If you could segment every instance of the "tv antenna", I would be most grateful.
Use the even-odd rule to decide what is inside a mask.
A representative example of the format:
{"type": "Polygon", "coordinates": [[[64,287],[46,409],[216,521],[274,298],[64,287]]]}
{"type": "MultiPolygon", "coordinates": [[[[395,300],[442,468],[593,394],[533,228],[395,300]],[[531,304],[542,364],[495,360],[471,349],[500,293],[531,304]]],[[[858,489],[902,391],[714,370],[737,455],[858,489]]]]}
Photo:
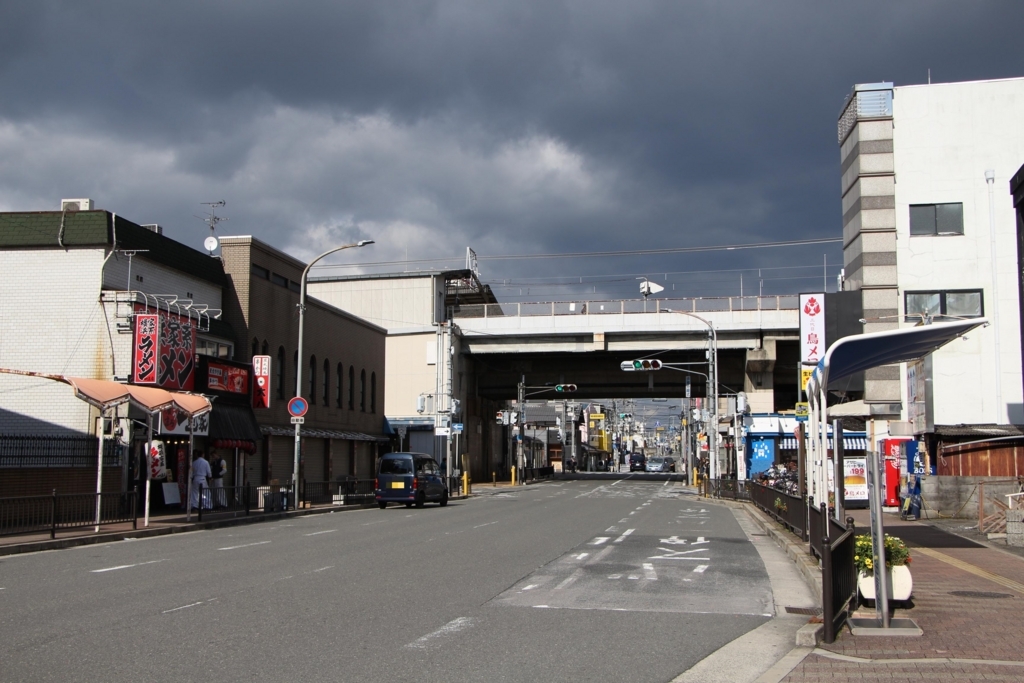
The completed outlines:
{"type": "Polygon", "coordinates": [[[208,251],[211,256],[218,246],[219,242],[215,234],[215,228],[218,223],[229,219],[216,215],[216,209],[226,205],[226,201],[220,200],[215,202],[203,202],[202,205],[210,207],[209,213],[205,218],[197,216],[196,217],[208,224],[210,228],[210,235],[204,242],[204,246],[208,251]]]}

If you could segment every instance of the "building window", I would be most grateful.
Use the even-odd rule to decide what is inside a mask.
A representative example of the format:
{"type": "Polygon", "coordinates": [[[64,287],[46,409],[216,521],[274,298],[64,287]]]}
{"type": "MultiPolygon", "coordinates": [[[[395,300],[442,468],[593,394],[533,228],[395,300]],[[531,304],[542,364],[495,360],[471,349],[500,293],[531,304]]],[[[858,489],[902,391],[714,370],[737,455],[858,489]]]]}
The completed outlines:
{"type": "Polygon", "coordinates": [[[963,203],[945,203],[943,204],[932,204],[910,205],[910,235],[962,235],[964,231],[963,224],[963,203]]]}
{"type": "Polygon", "coordinates": [[[364,368],[360,374],[360,411],[366,413],[366,373],[364,368]]]}
{"type": "Polygon", "coordinates": [[[929,318],[941,318],[946,316],[956,318],[969,318],[980,317],[984,315],[982,290],[950,290],[946,291],[905,292],[905,313],[907,322],[919,322],[922,316],[929,318]]]}
{"type": "Polygon", "coordinates": [[[262,344],[262,355],[267,356],[265,355],[269,355],[269,345],[268,340],[264,340],[262,344]]]}
{"type": "Polygon", "coordinates": [[[228,359],[232,358],[232,345],[225,343],[203,338],[197,338],[196,345],[196,354],[228,359]]]}
{"type": "Polygon", "coordinates": [[[376,414],[376,376],[375,372],[371,373],[370,388],[370,412],[376,414]]]}
{"type": "Polygon", "coordinates": [[[299,283],[289,280],[287,285],[290,290],[297,293],[301,293],[301,289],[299,283]]]}
{"type": "Polygon", "coordinates": [[[309,362],[308,398],[311,405],[316,405],[316,382],[317,364],[315,355],[311,355],[309,362]]]}
{"type": "Polygon", "coordinates": [[[348,386],[348,410],[354,410],[354,395],[355,379],[354,366],[350,366],[348,376],[349,383],[348,386]]]}
{"type": "Polygon", "coordinates": [[[259,342],[258,338],[254,338],[252,344],[252,356],[255,356],[259,354],[259,342]]]}
{"type": "Polygon", "coordinates": [[[336,406],[339,410],[343,408],[343,369],[344,367],[342,363],[338,363],[336,370],[336,385],[335,389],[336,397],[336,406]]]}
{"type": "Polygon", "coordinates": [[[255,264],[251,264],[251,272],[253,276],[263,279],[268,280],[270,279],[270,271],[266,268],[259,266],[255,264]]]}
{"type": "Polygon", "coordinates": [[[285,399],[285,384],[286,378],[285,374],[286,354],[284,347],[280,346],[277,355],[277,366],[278,370],[277,383],[277,397],[280,401],[285,399]]]}
{"type": "Polygon", "coordinates": [[[323,364],[322,387],[322,403],[324,407],[329,407],[330,403],[330,363],[328,359],[325,359],[323,364]]]}
{"type": "Polygon", "coordinates": [[[276,273],[271,273],[270,280],[275,284],[287,288],[288,286],[288,279],[276,273]]]}

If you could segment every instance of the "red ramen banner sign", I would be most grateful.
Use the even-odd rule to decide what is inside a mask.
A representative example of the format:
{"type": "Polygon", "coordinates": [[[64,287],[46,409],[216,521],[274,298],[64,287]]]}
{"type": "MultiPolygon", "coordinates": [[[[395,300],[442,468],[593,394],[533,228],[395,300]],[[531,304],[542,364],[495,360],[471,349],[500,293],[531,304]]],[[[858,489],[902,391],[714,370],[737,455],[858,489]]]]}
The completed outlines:
{"type": "Polygon", "coordinates": [[[156,384],[158,376],[159,344],[158,330],[159,326],[159,316],[155,314],[138,314],[135,318],[135,334],[133,372],[133,380],[135,384],[156,384]]]}
{"type": "Polygon", "coordinates": [[[142,307],[136,316],[133,377],[136,384],[154,384],[165,389],[190,391],[194,389],[196,333],[194,322],[189,317],[167,312],[148,313],[142,307]]]}

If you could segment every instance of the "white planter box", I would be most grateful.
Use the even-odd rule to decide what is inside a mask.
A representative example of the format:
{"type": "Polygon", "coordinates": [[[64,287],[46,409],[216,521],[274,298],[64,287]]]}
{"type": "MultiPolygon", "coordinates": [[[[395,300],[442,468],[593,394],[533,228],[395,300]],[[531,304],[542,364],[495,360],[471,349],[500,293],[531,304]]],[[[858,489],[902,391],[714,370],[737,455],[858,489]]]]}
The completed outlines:
{"type": "MultiPolygon", "coordinates": [[[[909,568],[904,565],[889,569],[888,586],[888,600],[908,600],[912,594],[913,582],[909,568]]],[[[874,576],[869,574],[860,573],[858,577],[858,587],[863,598],[867,600],[874,600],[876,596],[874,576]]]]}

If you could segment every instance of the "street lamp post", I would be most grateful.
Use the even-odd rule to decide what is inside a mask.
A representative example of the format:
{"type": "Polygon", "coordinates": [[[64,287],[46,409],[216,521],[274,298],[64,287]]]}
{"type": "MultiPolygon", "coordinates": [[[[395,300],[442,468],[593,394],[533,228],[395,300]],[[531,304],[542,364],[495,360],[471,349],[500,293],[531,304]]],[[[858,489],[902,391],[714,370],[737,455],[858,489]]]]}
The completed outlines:
{"type": "Polygon", "coordinates": [[[719,472],[720,464],[718,460],[718,368],[717,345],[717,333],[711,322],[702,317],[690,312],[670,309],[674,312],[694,318],[705,324],[709,329],[711,340],[711,361],[709,369],[710,381],[712,392],[712,428],[709,439],[710,478],[715,479],[719,478],[719,472]]]}
{"type": "MultiPolygon", "coordinates": [[[[374,240],[361,240],[357,242],[333,248],[321,254],[308,263],[302,274],[300,285],[300,300],[298,306],[299,311],[296,374],[296,396],[301,397],[303,388],[302,383],[304,331],[304,319],[306,307],[306,291],[308,274],[311,268],[316,262],[333,253],[350,248],[362,247],[374,243],[374,240]]],[[[300,434],[301,424],[296,420],[294,438],[294,456],[292,485],[292,492],[293,506],[297,508],[299,466],[301,446],[300,434]]]]}

